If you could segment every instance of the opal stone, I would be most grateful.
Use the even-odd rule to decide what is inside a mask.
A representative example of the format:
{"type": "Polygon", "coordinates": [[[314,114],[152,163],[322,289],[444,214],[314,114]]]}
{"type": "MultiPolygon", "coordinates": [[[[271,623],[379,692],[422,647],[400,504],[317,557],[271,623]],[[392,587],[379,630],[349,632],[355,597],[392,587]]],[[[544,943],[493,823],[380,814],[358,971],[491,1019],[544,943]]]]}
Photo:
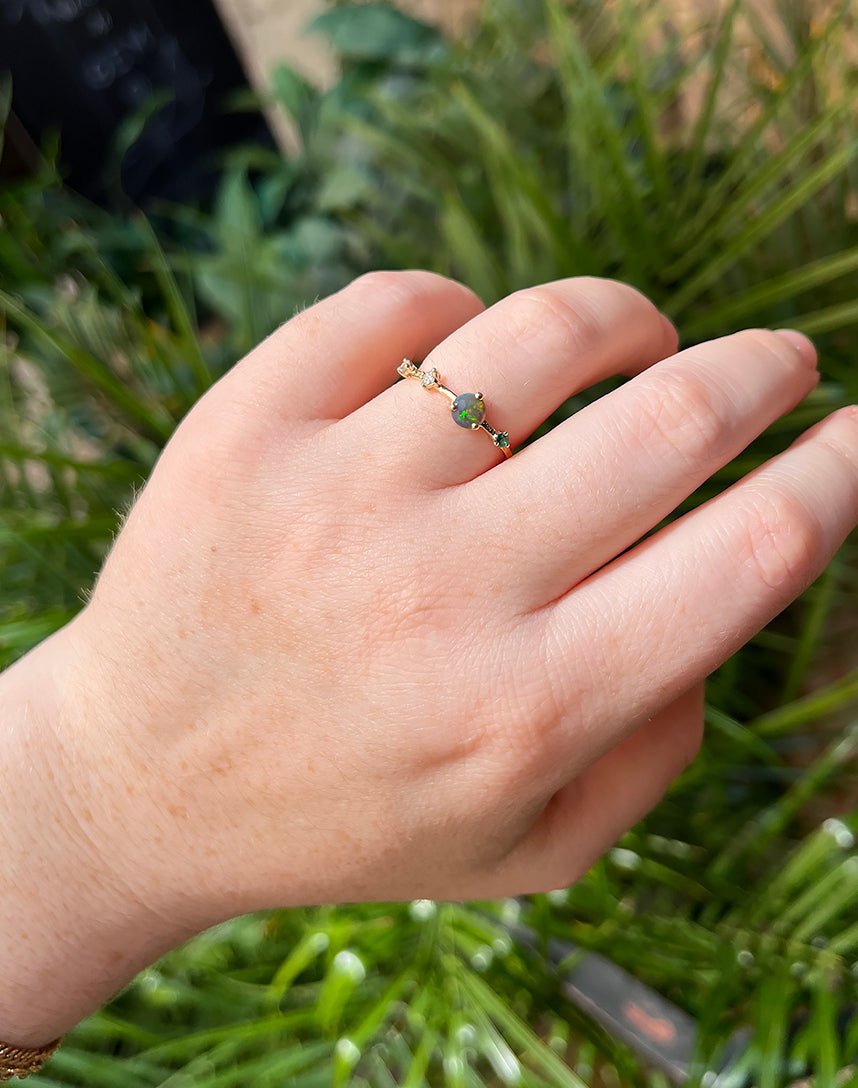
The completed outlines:
{"type": "Polygon", "coordinates": [[[457,396],[451,406],[452,416],[457,425],[467,429],[474,429],[485,419],[485,401],[473,393],[465,393],[457,396]]]}

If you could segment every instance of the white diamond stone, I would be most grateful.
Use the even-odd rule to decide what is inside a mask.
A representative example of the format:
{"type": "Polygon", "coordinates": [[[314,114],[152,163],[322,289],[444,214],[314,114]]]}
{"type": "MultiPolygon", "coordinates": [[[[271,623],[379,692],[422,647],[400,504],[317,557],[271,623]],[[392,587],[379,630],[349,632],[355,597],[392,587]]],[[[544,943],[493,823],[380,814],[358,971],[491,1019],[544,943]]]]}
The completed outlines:
{"type": "Polygon", "coordinates": [[[422,373],[421,380],[422,387],[429,388],[437,384],[439,377],[438,371],[434,368],[422,373]]]}

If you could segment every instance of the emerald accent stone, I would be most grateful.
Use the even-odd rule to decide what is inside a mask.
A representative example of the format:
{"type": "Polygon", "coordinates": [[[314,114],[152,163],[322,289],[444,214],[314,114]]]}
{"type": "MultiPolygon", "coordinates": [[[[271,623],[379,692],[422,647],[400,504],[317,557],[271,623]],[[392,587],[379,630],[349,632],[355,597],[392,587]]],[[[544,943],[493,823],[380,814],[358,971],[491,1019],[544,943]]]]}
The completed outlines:
{"type": "Polygon", "coordinates": [[[510,442],[509,434],[505,432],[499,432],[495,438],[495,443],[499,448],[504,449],[509,448],[510,442]]]}
{"type": "Polygon", "coordinates": [[[474,429],[482,423],[485,417],[485,401],[473,393],[465,393],[457,396],[451,406],[453,420],[460,426],[467,429],[474,429]]]}

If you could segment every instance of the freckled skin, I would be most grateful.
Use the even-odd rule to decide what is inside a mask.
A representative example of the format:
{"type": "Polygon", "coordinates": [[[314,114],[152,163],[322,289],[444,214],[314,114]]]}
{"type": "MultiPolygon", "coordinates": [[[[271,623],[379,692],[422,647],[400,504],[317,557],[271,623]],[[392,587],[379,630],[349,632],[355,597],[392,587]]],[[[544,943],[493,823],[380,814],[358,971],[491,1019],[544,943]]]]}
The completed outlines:
{"type": "Polygon", "coordinates": [[[0,1029],[39,1043],[72,1026],[157,955],[202,929],[240,913],[290,905],[413,898],[466,899],[542,891],[572,882],[658,799],[700,746],[704,678],[804,589],[858,521],[858,409],[836,412],[748,480],[651,536],[649,531],[814,386],[813,347],[769,330],[748,330],[677,353],[677,332],[644,295],[615,281],[584,276],[519,291],[488,309],[459,283],[413,270],[368,276],[294,317],[217,383],[183,420],[137,499],[80,616],[1,677],[8,760],[32,771],[0,798],[0,854],[42,850],[42,869],[18,863],[19,880],[0,891],[0,1029]],[[485,390],[489,422],[509,431],[514,455],[506,461],[484,432],[456,425],[443,394],[393,377],[403,355],[435,367],[452,390],[485,390]],[[617,373],[632,379],[525,447],[520,446],[570,395],[617,373]],[[32,807],[39,827],[17,824],[32,807]],[[24,923],[40,942],[20,940],[24,923]]]}

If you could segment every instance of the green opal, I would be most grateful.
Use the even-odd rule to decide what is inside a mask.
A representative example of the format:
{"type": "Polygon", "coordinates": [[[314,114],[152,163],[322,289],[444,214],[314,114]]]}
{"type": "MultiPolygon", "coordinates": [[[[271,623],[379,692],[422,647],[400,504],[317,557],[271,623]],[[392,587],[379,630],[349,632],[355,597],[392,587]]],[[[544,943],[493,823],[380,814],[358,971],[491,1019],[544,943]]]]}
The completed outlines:
{"type": "Polygon", "coordinates": [[[465,393],[457,396],[451,406],[453,420],[460,426],[467,429],[472,429],[478,427],[485,417],[485,401],[473,393],[465,393]]]}

